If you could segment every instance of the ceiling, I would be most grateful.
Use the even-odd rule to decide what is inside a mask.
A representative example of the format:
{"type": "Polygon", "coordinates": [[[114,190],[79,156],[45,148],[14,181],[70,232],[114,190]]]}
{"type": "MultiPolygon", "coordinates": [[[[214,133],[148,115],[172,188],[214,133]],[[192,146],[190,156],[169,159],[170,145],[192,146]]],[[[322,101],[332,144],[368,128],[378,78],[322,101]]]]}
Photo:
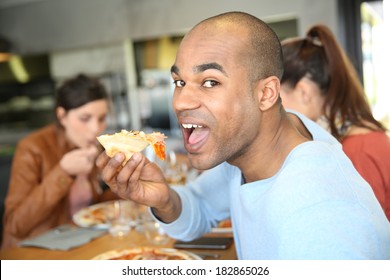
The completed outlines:
{"type": "Polygon", "coordinates": [[[53,0],[0,0],[0,9],[19,5],[27,4],[35,2],[50,1],[55,1],[53,0]]]}

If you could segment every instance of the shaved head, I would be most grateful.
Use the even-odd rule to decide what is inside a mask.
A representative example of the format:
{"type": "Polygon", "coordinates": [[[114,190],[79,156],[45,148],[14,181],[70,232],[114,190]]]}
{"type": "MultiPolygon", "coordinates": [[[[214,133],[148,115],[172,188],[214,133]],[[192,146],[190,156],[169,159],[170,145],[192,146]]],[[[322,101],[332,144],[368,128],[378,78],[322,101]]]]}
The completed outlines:
{"type": "Polygon", "coordinates": [[[246,31],[242,38],[246,38],[248,48],[243,51],[243,61],[249,69],[252,79],[257,80],[271,76],[275,76],[281,79],[283,72],[283,59],[280,41],[275,33],[266,23],[255,17],[249,14],[241,12],[228,12],[204,20],[197,24],[185,37],[191,36],[191,33],[200,29],[206,30],[224,28],[243,29],[246,31]]]}

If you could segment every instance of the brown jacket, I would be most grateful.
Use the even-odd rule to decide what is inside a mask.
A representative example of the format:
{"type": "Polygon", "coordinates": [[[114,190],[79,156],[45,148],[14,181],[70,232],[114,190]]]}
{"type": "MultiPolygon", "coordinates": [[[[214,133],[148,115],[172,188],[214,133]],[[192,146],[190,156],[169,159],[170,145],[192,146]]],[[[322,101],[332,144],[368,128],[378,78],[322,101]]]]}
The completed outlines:
{"type": "MultiPolygon", "coordinates": [[[[71,222],[68,197],[70,187],[75,180],[70,176],[60,167],[59,162],[63,155],[71,150],[71,146],[66,142],[63,130],[53,125],[49,125],[33,133],[19,142],[16,151],[14,155],[8,192],[5,203],[5,212],[3,220],[4,227],[2,248],[14,247],[22,240],[38,235],[50,229],[62,224],[71,222]]],[[[93,203],[103,200],[103,192],[99,184],[96,170],[94,170],[90,176],[91,185],[93,186],[93,203]]],[[[110,195],[110,199],[114,198],[110,195]]]]}

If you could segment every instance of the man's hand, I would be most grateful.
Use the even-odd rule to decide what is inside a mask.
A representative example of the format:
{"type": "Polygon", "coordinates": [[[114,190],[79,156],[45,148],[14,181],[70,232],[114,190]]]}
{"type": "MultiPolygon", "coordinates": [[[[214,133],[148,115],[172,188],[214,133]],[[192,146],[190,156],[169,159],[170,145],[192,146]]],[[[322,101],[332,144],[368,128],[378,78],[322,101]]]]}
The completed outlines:
{"type": "Polygon", "coordinates": [[[105,152],[102,152],[96,162],[97,167],[101,170],[101,177],[113,192],[117,193],[121,198],[132,200],[138,203],[146,205],[153,208],[154,213],[163,221],[167,223],[173,221],[180,215],[181,207],[181,203],[177,193],[172,190],[165,181],[164,175],[159,167],[154,163],[150,162],[140,153],[135,153],[127,163],[123,167],[121,165],[125,158],[124,154],[118,153],[112,158],[108,157],[105,152]]]}

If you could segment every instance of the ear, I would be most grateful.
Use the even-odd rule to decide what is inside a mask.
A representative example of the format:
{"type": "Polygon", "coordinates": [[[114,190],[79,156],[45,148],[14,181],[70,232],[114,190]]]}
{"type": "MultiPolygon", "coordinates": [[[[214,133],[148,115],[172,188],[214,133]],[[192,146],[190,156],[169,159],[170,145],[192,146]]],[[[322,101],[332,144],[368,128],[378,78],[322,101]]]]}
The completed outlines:
{"type": "Polygon", "coordinates": [[[300,79],[296,86],[296,92],[300,103],[306,106],[312,102],[313,96],[313,91],[311,88],[311,84],[307,78],[304,78],[300,79]]]}
{"type": "Polygon", "coordinates": [[[59,123],[63,125],[63,120],[66,115],[66,110],[62,107],[57,107],[56,110],[56,115],[59,122],[59,123]]]}
{"type": "Polygon", "coordinates": [[[266,78],[259,81],[258,84],[257,90],[258,96],[259,108],[263,111],[267,110],[273,106],[280,98],[279,99],[280,93],[280,80],[275,76],[271,76],[266,78]]]}

